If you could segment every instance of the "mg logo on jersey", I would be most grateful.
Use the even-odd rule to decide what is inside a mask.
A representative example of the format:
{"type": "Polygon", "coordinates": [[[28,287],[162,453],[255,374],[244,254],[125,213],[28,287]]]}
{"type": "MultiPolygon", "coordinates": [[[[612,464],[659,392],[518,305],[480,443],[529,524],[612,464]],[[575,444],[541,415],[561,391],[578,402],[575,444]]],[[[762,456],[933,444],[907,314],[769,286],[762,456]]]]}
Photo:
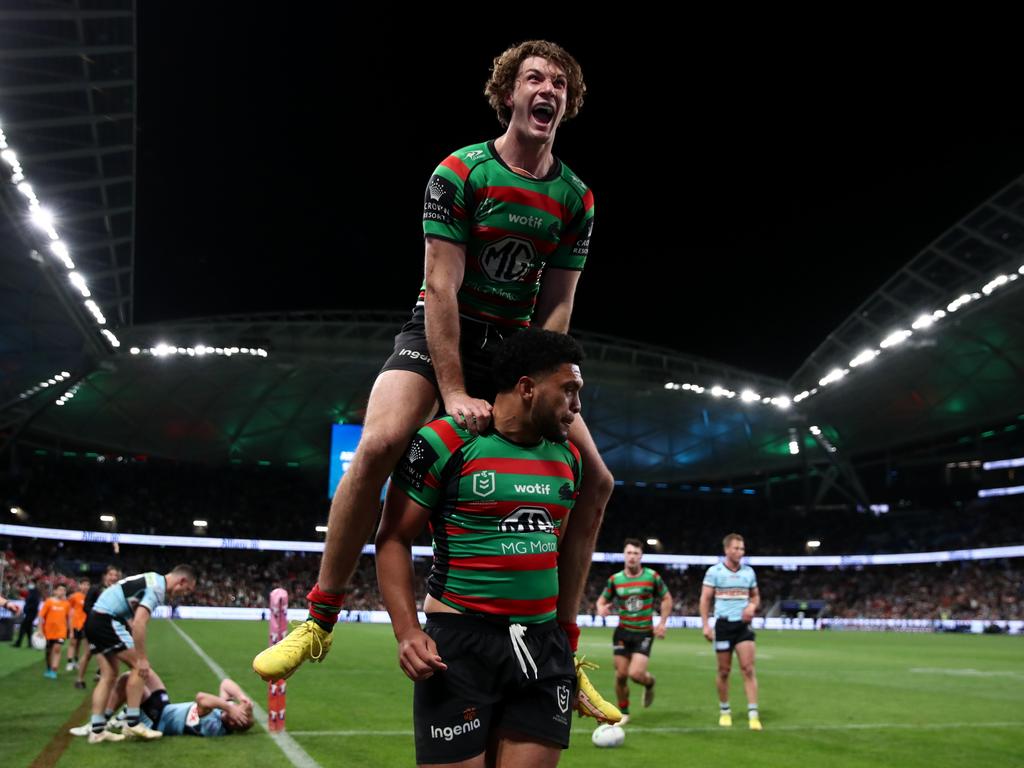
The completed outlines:
{"type": "Polygon", "coordinates": [[[644,601],[642,597],[637,595],[632,595],[627,598],[625,602],[626,611],[633,612],[641,611],[644,601]]]}
{"type": "Polygon", "coordinates": [[[531,242],[522,238],[511,236],[507,236],[487,245],[480,253],[479,262],[482,271],[490,278],[498,282],[510,282],[521,281],[529,271],[535,259],[535,251],[531,242]]]}
{"type": "Polygon", "coordinates": [[[571,694],[570,689],[566,686],[562,685],[558,685],[556,689],[559,710],[564,714],[568,713],[571,694]]]}
{"type": "Polygon", "coordinates": [[[503,518],[499,524],[499,531],[509,533],[536,532],[551,533],[554,529],[554,524],[547,509],[540,507],[523,506],[518,508],[503,518]]]}
{"type": "Polygon", "coordinates": [[[472,474],[472,490],[475,495],[481,497],[486,497],[492,495],[496,488],[496,476],[494,471],[483,471],[472,474]]]}

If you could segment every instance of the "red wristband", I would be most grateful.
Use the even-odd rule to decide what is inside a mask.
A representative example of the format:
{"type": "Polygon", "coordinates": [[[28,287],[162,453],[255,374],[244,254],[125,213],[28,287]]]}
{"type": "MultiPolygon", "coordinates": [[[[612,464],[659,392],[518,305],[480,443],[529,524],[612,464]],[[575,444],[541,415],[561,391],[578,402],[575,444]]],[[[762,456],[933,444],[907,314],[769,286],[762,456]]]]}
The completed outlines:
{"type": "Polygon", "coordinates": [[[580,634],[580,630],[578,626],[575,622],[571,622],[559,620],[558,623],[568,637],[569,643],[572,651],[576,653],[578,649],[578,645],[580,634]]]}

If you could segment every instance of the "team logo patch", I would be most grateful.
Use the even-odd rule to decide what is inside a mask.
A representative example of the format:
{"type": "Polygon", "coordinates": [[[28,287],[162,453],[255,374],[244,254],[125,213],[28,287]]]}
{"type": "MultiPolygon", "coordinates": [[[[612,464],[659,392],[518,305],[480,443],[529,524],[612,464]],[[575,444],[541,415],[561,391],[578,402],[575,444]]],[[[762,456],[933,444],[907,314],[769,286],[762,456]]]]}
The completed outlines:
{"type": "Polygon", "coordinates": [[[556,689],[558,707],[563,714],[568,713],[571,694],[571,690],[566,685],[558,685],[556,689]]]}
{"type": "Polygon", "coordinates": [[[626,610],[630,612],[637,612],[641,610],[644,602],[643,597],[636,595],[632,595],[627,598],[625,602],[626,610]]]}
{"type": "Polygon", "coordinates": [[[496,486],[496,475],[494,471],[483,471],[472,474],[472,490],[475,496],[486,497],[491,495],[495,492],[496,486]]]}
{"type": "Polygon", "coordinates": [[[509,533],[539,532],[550,533],[554,531],[554,524],[547,508],[525,506],[518,508],[503,518],[499,524],[499,531],[509,533]]]}
{"type": "Polygon", "coordinates": [[[425,476],[433,463],[437,460],[438,456],[436,452],[422,435],[417,434],[411,441],[406,453],[402,458],[395,470],[398,477],[414,489],[419,491],[423,489],[425,476]]]}
{"type": "Polygon", "coordinates": [[[455,187],[451,182],[436,174],[430,180],[425,191],[423,219],[436,221],[447,224],[452,224],[454,220],[453,213],[453,208],[455,197],[455,187]]]}
{"type": "Polygon", "coordinates": [[[479,263],[482,271],[491,279],[498,282],[513,282],[520,281],[528,274],[536,259],[536,254],[532,243],[524,238],[508,236],[487,245],[479,254],[479,263]]]}
{"type": "Polygon", "coordinates": [[[471,721],[477,718],[477,709],[474,707],[469,707],[464,710],[463,715],[465,721],[471,721]]]}

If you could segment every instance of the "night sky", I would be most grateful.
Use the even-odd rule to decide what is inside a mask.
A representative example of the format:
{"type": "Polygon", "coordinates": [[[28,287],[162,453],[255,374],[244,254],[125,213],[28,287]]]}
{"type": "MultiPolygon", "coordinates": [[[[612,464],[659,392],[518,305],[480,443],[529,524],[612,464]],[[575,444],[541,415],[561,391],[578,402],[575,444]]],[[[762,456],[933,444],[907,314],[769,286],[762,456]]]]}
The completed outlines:
{"type": "Polygon", "coordinates": [[[139,140],[135,323],[240,312],[322,309],[411,309],[422,277],[421,205],[425,184],[437,162],[461,146],[500,135],[500,128],[482,93],[491,61],[507,44],[544,36],[567,47],[582,64],[589,92],[579,117],[560,128],[555,151],[594,191],[596,220],[590,260],[578,288],[574,327],[649,342],[787,379],[825,336],[923,247],[1024,170],[1024,120],[1014,90],[987,71],[992,61],[950,61],[943,51],[909,50],[906,41],[800,42],[748,40],[728,30],[693,28],[685,33],[615,26],[620,42],[571,27],[516,24],[506,27],[468,17],[406,19],[422,25],[417,34],[395,34],[387,20],[355,26],[323,3],[251,18],[230,14],[230,8],[195,11],[179,3],[139,3],[139,140]]]}

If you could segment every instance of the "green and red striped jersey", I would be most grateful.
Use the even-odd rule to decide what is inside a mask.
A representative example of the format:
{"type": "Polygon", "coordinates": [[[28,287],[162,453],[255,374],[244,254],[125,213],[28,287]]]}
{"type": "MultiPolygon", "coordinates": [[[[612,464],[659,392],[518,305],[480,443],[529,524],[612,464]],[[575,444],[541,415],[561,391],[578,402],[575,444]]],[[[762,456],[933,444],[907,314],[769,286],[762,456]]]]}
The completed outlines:
{"type": "Polygon", "coordinates": [[[475,437],[448,417],[432,421],[417,432],[392,476],[392,483],[429,511],[434,557],[427,585],[429,595],[460,611],[505,616],[517,623],[536,623],[554,620],[558,593],[557,561],[560,531],[577,497],[582,471],[579,452],[570,442],[556,443],[546,440],[533,445],[518,445],[494,430],[475,437]]]}
{"type": "Polygon", "coordinates": [[[664,582],[657,572],[644,566],[638,575],[630,575],[624,570],[612,575],[608,580],[601,596],[608,601],[617,600],[620,619],[619,626],[629,631],[642,632],[651,632],[653,628],[652,618],[655,610],[654,599],[661,600],[668,591],[664,582]]]}
{"type": "MultiPolygon", "coordinates": [[[[459,314],[508,327],[521,328],[530,324],[544,268],[582,270],[587,259],[594,215],[593,194],[569,168],[556,158],[550,174],[539,180],[513,172],[500,158],[492,141],[464,147],[449,156],[436,169],[427,186],[424,203],[423,234],[466,245],[466,262],[463,282],[458,293],[459,314]]],[[[424,301],[425,285],[420,289],[419,304],[424,301]]]]}

